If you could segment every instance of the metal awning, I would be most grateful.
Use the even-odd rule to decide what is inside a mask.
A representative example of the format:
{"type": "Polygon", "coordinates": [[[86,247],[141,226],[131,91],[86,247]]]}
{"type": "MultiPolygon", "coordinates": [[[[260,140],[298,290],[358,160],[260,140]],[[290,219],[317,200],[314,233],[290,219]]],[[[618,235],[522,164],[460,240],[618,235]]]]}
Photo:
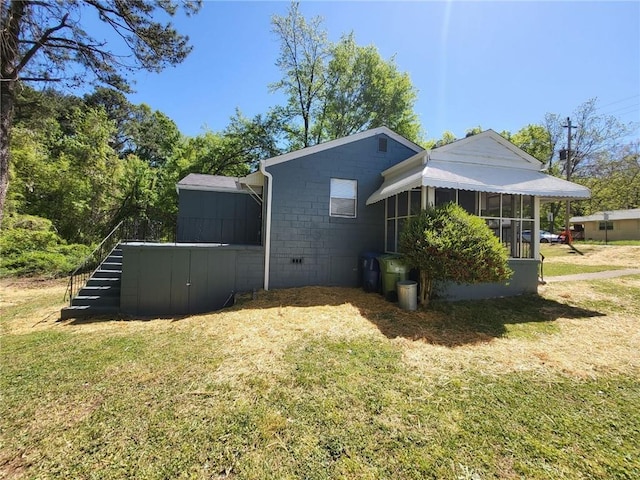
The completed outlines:
{"type": "Polygon", "coordinates": [[[421,186],[445,188],[485,192],[536,196],[546,199],[585,199],[590,197],[589,189],[580,185],[529,168],[505,167],[493,165],[484,165],[476,163],[441,161],[430,159],[424,164],[418,165],[403,172],[385,179],[381,187],[368,198],[367,204],[372,204],[396,194],[421,186]]]}

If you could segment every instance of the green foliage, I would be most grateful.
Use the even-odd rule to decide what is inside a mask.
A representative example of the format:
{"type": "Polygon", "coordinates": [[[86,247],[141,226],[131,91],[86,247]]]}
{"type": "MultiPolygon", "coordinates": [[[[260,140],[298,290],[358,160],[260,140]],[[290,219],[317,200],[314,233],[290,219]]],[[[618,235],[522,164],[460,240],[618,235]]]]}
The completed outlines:
{"type": "Polygon", "coordinates": [[[316,115],[316,121],[312,128],[317,143],[343,137],[365,129],[386,126],[411,140],[416,141],[421,133],[418,118],[413,109],[417,97],[417,93],[407,73],[399,71],[393,58],[387,61],[381,57],[376,47],[372,45],[362,47],[357,45],[353,33],[345,36],[336,44],[331,47],[331,55],[326,72],[325,88],[316,115]]]}
{"type": "Polygon", "coordinates": [[[90,252],[90,248],[84,245],[67,245],[54,230],[51,221],[43,218],[31,216],[16,215],[5,217],[2,230],[0,232],[0,276],[14,275],[21,276],[37,275],[60,276],[69,274],[90,252]]]}
{"type": "Polygon", "coordinates": [[[636,208],[640,208],[640,143],[634,142],[619,149],[600,155],[593,163],[589,169],[589,174],[580,176],[575,179],[591,189],[592,196],[588,201],[582,203],[583,210],[579,214],[589,214],[599,211],[636,208]]]}
{"type": "Polygon", "coordinates": [[[272,20],[273,32],[280,43],[280,55],[276,63],[283,75],[283,79],[270,86],[275,90],[282,90],[288,97],[287,106],[276,111],[281,115],[291,148],[299,148],[342,137],[371,128],[387,126],[414,142],[420,139],[421,129],[418,117],[413,110],[417,94],[407,73],[399,71],[393,58],[386,60],[382,58],[375,46],[362,47],[357,45],[353,33],[344,36],[335,44],[329,42],[320,17],[306,20],[300,12],[298,2],[293,2],[286,17],[274,16],[272,20]]]}
{"type": "Polygon", "coordinates": [[[71,242],[91,242],[102,236],[106,225],[117,207],[114,194],[121,171],[121,166],[116,153],[109,143],[116,129],[102,108],[79,108],[73,105],[69,110],[58,113],[64,119],[49,118],[47,125],[58,125],[43,131],[32,128],[30,122],[15,127],[11,144],[13,177],[8,196],[15,211],[50,219],[61,236],[71,242]]]}
{"type": "Polygon", "coordinates": [[[421,276],[421,303],[426,304],[431,296],[434,281],[450,281],[460,284],[471,284],[503,281],[509,279],[512,273],[509,268],[507,252],[482,219],[468,213],[460,206],[451,203],[422,211],[419,215],[410,219],[400,236],[399,248],[404,260],[410,268],[419,268],[421,276]]]}
{"type": "Polygon", "coordinates": [[[127,140],[127,144],[122,154],[133,154],[155,167],[163,166],[172,154],[175,147],[181,139],[181,134],[176,124],[162,112],[154,111],[146,104],[131,106],[132,116],[123,127],[127,140]]]}
{"type": "Polygon", "coordinates": [[[549,131],[542,125],[531,124],[524,127],[514,134],[505,136],[512,143],[545,164],[549,163],[553,157],[554,152],[549,131]]]}
{"type": "MultiPolygon", "coordinates": [[[[19,88],[25,82],[53,82],[65,80],[70,85],[89,83],[96,85],[108,85],[122,91],[130,91],[125,75],[134,70],[160,71],[167,65],[176,65],[183,61],[191,50],[186,36],[180,34],[169,20],[181,8],[187,16],[198,12],[201,2],[196,0],[177,3],[171,0],[153,1],[138,0],[127,2],[113,0],[78,2],[54,2],[26,0],[6,0],[0,10],[0,24],[2,32],[0,39],[0,95],[2,135],[0,135],[0,221],[4,213],[8,191],[11,156],[10,142],[19,88]],[[120,41],[110,42],[94,37],[92,32],[84,29],[91,23],[85,20],[94,14],[120,41]]],[[[91,25],[95,33],[105,33],[101,29],[91,25]]]]}
{"type": "Polygon", "coordinates": [[[321,17],[315,17],[307,21],[299,11],[299,2],[292,2],[287,16],[273,16],[271,21],[273,33],[280,42],[280,54],[277,60],[276,64],[283,74],[283,79],[269,86],[273,90],[283,90],[287,96],[287,107],[280,112],[290,120],[300,116],[302,120],[302,126],[294,124],[290,125],[287,130],[290,143],[298,148],[312,145],[311,133],[313,111],[320,100],[324,84],[325,61],[328,55],[329,47],[326,31],[321,28],[322,21],[321,17]]]}
{"type": "MultiPolygon", "coordinates": [[[[72,84],[91,81],[127,89],[124,73],[138,69],[158,72],[166,65],[176,65],[183,61],[191,50],[187,37],[178,33],[170,21],[178,9],[178,3],[172,0],[123,2],[112,0],[86,2],[82,4],[75,2],[44,2],[28,0],[11,0],[2,10],[2,26],[6,33],[2,38],[3,47],[10,46],[14,42],[20,48],[8,50],[3,49],[2,75],[11,78],[26,78],[30,81],[48,81],[58,78],[63,78],[72,84]],[[95,15],[106,27],[114,30],[123,42],[107,42],[94,36],[103,32],[94,26],[94,32],[84,29],[90,24],[84,20],[95,15]]],[[[181,2],[181,7],[187,15],[197,13],[201,4],[197,1],[181,2]]]]}

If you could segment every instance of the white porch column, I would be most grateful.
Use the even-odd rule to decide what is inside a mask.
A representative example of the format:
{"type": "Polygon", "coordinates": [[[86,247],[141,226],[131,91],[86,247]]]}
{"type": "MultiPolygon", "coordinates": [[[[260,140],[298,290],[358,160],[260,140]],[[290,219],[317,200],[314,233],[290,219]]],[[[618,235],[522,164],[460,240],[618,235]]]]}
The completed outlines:
{"type": "Polygon", "coordinates": [[[531,232],[531,245],[533,249],[533,258],[540,260],[540,198],[537,196],[535,196],[533,206],[534,219],[534,223],[533,228],[531,232]]]}
{"type": "Polygon", "coordinates": [[[435,204],[435,187],[422,187],[423,194],[422,195],[423,203],[426,199],[426,203],[423,205],[423,209],[429,206],[433,207],[435,204]],[[426,191],[426,196],[425,194],[426,191]]]}

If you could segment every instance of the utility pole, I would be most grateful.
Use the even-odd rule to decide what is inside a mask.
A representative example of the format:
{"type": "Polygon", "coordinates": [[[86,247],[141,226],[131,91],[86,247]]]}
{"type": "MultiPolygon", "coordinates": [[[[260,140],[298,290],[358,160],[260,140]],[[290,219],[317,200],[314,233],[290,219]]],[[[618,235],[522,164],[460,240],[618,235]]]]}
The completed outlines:
{"type": "MultiPolygon", "coordinates": [[[[567,181],[571,180],[572,159],[573,159],[571,147],[572,133],[572,128],[578,128],[572,125],[570,117],[567,117],[567,124],[562,127],[568,129],[567,140],[566,165],[566,177],[567,181]]],[[[571,243],[570,228],[570,200],[568,199],[566,200],[565,223],[565,231],[567,238],[567,243],[571,243]]]]}

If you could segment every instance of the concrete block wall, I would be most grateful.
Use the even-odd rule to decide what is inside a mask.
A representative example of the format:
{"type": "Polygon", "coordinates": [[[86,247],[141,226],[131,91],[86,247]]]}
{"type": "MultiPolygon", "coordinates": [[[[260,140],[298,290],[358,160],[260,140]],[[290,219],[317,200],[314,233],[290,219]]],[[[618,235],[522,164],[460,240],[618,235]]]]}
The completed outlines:
{"type": "Polygon", "coordinates": [[[382,171],[414,155],[414,151],[387,137],[387,152],[378,152],[378,135],[269,167],[268,171],[273,175],[272,221],[271,230],[270,287],[277,288],[310,285],[327,285],[356,286],[358,282],[358,260],[361,253],[368,251],[382,251],[384,244],[384,201],[367,207],[366,200],[382,183],[382,171]],[[330,178],[357,180],[357,218],[329,217],[330,178]]]}

